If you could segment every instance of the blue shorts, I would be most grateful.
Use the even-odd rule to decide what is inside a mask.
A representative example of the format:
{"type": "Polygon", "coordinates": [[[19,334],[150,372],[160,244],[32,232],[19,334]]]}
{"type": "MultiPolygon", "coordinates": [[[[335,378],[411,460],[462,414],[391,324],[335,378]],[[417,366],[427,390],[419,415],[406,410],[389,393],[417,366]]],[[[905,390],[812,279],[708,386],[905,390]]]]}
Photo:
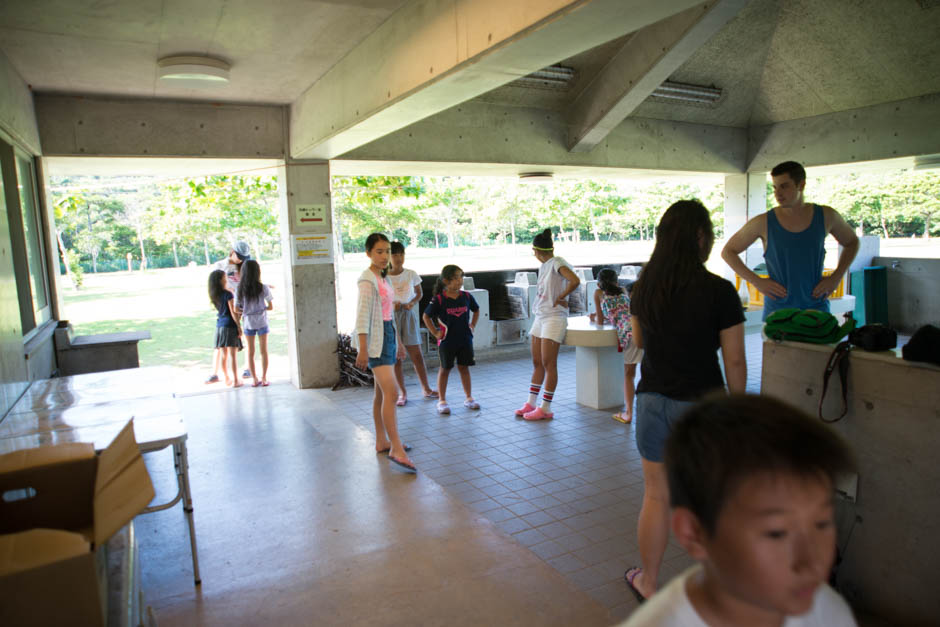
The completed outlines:
{"type": "Polygon", "coordinates": [[[257,329],[252,329],[244,328],[244,335],[246,336],[265,335],[269,333],[269,327],[266,325],[261,328],[257,329]]]}
{"type": "Polygon", "coordinates": [[[637,447],[643,459],[653,462],[663,463],[665,442],[677,420],[684,414],[687,409],[695,405],[696,401],[687,401],[675,400],[660,394],[652,392],[643,392],[636,395],[637,410],[636,419],[636,435],[637,447]]]}
{"type": "Polygon", "coordinates": [[[397,347],[395,333],[395,329],[393,321],[384,321],[383,344],[381,355],[377,358],[369,357],[368,362],[369,368],[375,368],[379,366],[389,366],[395,364],[397,347]]]}

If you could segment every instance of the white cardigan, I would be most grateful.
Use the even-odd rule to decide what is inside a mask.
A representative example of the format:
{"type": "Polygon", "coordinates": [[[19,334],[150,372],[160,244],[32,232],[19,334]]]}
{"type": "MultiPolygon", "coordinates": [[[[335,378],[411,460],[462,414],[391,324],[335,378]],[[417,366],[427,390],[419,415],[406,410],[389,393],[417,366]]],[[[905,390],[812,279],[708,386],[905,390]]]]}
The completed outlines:
{"type": "MultiPolygon", "coordinates": [[[[369,267],[360,276],[357,281],[359,292],[356,323],[353,338],[353,346],[359,351],[359,334],[367,334],[367,353],[369,358],[377,358],[381,356],[384,340],[384,328],[378,280],[369,267]]],[[[390,293],[393,288],[386,277],[386,288],[390,293]]],[[[394,326],[394,315],[392,321],[394,326]]]]}

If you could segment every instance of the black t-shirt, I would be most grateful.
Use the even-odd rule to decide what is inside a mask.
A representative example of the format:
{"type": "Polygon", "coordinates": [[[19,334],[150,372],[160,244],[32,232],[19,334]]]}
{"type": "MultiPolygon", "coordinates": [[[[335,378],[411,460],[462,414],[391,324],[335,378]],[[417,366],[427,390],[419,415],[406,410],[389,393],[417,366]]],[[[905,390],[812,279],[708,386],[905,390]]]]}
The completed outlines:
{"type": "Polygon", "coordinates": [[[228,304],[234,297],[231,293],[224,289],[221,295],[221,301],[217,308],[218,312],[217,323],[217,328],[224,327],[235,327],[236,325],[231,315],[228,304]]]}
{"type": "Polygon", "coordinates": [[[470,313],[478,311],[479,307],[472,295],[465,291],[460,291],[456,299],[449,298],[442,292],[432,298],[425,310],[425,314],[440,325],[445,334],[444,339],[438,341],[438,345],[450,348],[457,348],[472,344],[472,333],[469,327],[471,319],[470,313]]]}
{"type": "Polygon", "coordinates": [[[740,299],[731,282],[709,272],[703,272],[701,278],[696,277],[668,306],[662,317],[661,332],[652,332],[640,318],[644,354],[641,366],[641,378],[636,392],[655,392],[676,400],[695,400],[714,389],[723,387],[724,383],[717,352],[720,347],[720,331],[745,321],[740,299]]]}

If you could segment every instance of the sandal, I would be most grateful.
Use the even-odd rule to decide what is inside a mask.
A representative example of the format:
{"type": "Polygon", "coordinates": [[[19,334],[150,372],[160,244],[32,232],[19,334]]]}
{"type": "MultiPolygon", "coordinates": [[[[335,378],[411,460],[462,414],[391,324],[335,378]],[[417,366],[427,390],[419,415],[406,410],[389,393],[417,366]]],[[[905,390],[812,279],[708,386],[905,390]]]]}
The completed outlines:
{"type": "Polygon", "coordinates": [[[438,414],[443,415],[450,414],[451,410],[446,402],[439,402],[437,406],[437,410],[438,414]]]}
{"type": "Polygon", "coordinates": [[[472,399],[468,399],[463,402],[464,407],[473,410],[480,410],[480,404],[476,400],[472,399]]]}
{"type": "Polygon", "coordinates": [[[435,399],[439,398],[439,394],[436,390],[432,390],[431,392],[424,394],[423,393],[423,398],[426,399],[435,399]]]}
{"type": "Polygon", "coordinates": [[[632,415],[625,414],[625,412],[619,412],[621,413],[616,413],[612,415],[613,420],[617,421],[623,424],[628,424],[632,422],[632,415]]]}
{"type": "Polygon", "coordinates": [[[405,406],[407,402],[407,398],[403,395],[399,395],[397,400],[396,402],[396,406],[401,407],[405,406]]]}
{"type": "Polygon", "coordinates": [[[205,384],[208,384],[215,383],[219,382],[219,376],[214,374],[210,376],[205,380],[205,384]]]}
{"type": "Polygon", "coordinates": [[[630,590],[636,598],[638,603],[642,604],[647,600],[634,584],[634,580],[642,571],[642,567],[633,567],[624,572],[624,578],[630,590]]]}

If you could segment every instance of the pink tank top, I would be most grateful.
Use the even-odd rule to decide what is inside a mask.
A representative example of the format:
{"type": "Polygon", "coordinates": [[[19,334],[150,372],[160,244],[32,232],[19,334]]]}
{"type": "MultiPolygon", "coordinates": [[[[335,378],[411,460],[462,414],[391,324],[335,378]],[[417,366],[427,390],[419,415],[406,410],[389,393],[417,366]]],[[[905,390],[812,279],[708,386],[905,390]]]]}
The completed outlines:
{"type": "Polygon", "coordinates": [[[382,309],[383,321],[391,321],[393,318],[393,298],[391,286],[387,278],[381,278],[378,282],[382,309]]]}

